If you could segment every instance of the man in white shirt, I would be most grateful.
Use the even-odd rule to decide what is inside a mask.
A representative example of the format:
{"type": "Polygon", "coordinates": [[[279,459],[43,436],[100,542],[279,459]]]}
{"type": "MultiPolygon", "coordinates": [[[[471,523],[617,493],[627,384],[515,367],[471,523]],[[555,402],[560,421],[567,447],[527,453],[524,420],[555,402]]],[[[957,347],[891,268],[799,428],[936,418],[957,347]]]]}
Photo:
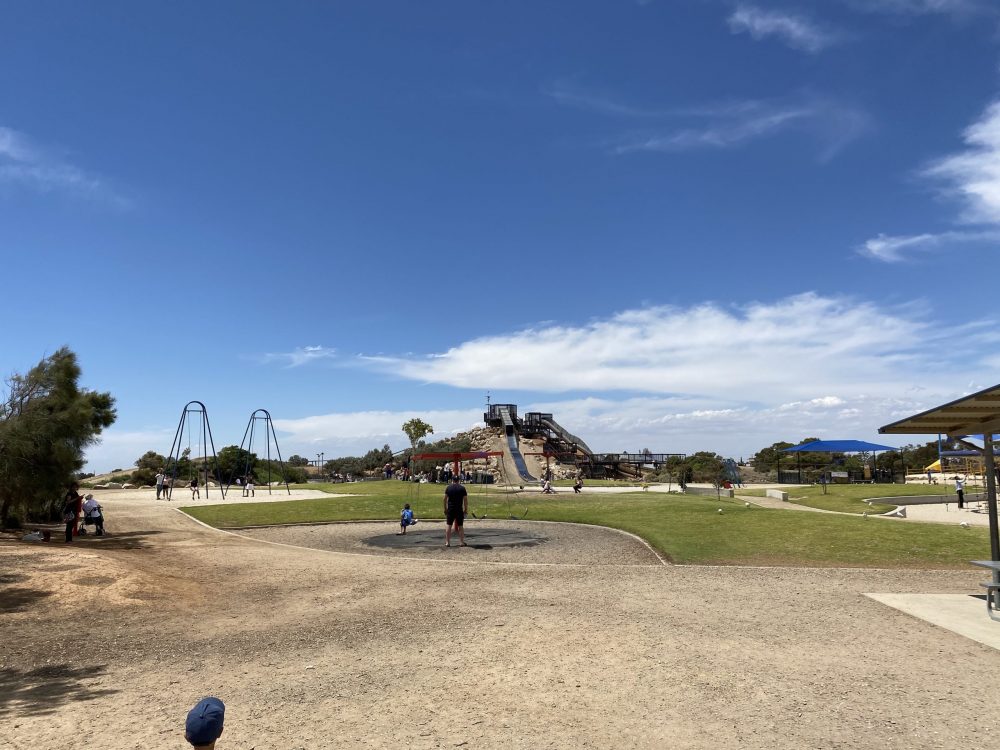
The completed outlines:
{"type": "Polygon", "coordinates": [[[964,486],[963,481],[956,476],[955,479],[955,489],[958,499],[958,508],[960,509],[964,508],[964,486]]]}
{"type": "Polygon", "coordinates": [[[165,476],[161,468],[155,476],[156,499],[159,500],[164,489],[164,484],[165,476]]]}

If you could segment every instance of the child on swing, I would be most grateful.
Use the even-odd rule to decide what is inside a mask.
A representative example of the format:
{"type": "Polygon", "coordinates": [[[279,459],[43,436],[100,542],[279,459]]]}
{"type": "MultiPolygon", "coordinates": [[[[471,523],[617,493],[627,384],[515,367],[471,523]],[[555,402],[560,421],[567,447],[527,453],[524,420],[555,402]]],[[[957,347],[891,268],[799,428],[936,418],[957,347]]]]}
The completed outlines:
{"type": "Polygon", "coordinates": [[[407,527],[417,524],[417,519],[415,519],[409,503],[406,503],[401,513],[400,522],[401,531],[396,534],[399,535],[405,535],[407,527]]]}

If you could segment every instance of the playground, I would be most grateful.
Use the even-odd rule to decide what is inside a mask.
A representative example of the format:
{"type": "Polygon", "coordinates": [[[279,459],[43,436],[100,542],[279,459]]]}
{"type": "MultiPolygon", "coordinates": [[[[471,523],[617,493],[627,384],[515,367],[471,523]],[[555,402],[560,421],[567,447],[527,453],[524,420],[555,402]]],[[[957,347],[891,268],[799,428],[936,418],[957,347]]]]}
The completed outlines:
{"type": "MultiPolygon", "coordinates": [[[[181,747],[180,719],[201,694],[218,694],[227,701],[226,731],[219,748],[460,747],[704,747],[779,748],[823,747],[962,748],[982,744],[1000,725],[972,696],[1000,690],[1000,652],[871,600],[866,592],[969,594],[982,576],[969,569],[662,565],[636,539],[616,531],[534,521],[483,521],[482,528],[515,528],[533,543],[405,553],[371,544],[395,531],[393,520],[262,530],[219,530],[202,524],[146,491],[102,491],[112,534],[63,546],[0,542],[5,583],[0,708],[13,748],[181,747]],[[499,553],[579,555],[577,561],[489,559],[499,553]],[[346,536],[303,544],[313,529],[335,529],[346,536]]],[[[728,505],[719,517],[714,498],[698,498],[716,523],[747,523],[752,517],[867,523],[857,517],[728,505]]],[[[221,508],[237,514],[331,500],[314,490],[283,491],[249,504],[229,497],[221,508]]],[[[619,517],[627,501],[672,502],[673,496],[609,490],[591,499],[619,517]]],[[[382,501],[346,493],[334,499],[354,511],[382,501]]],[[[871,519],[868,527],[934,528],[938,525],[871,519]]],[[[416,528],[441,535],[444,525],[426,516],[416,528]]],[[[571,493],[545,502],[571,501],[571,493]]],[[[679,513],[695,514],[682,501],[679,513]]]]}

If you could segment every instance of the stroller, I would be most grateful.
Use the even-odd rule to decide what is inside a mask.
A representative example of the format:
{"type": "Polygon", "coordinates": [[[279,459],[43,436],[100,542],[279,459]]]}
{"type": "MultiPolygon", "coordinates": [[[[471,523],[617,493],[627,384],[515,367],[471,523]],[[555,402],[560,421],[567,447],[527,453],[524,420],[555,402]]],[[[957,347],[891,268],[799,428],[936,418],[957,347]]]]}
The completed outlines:
{"type": "MultiPolygon", "coordinates": [[[[79,529],[79,535],[87,535],[87,526],[95,526],[94,532],[96,536],[103,536],[107,533],[104,524],[104,518],[102,508],[95,500],[93,506],[88,510],[85,506],[79,529]]],[[[92,496],[88,496],[87,500],[93,500],[92,496]]]]}

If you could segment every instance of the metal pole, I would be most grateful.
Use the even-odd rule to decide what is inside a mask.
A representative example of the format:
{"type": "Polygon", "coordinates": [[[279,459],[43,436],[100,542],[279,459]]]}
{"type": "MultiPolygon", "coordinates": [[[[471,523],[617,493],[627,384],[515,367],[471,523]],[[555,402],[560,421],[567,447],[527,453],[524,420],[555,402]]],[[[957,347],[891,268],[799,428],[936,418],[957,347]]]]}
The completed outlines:
{"type": "Polygon", "coordinates": [[[270,427],[273,431],[273,426],[271,426],[269,416],[265,420],[265,429],[268,475],[268,494],[271,495],[271,454],[270,450],[271,436],[268,428],[270,427]]]}
{"type": "Polygon", "coordinates": [[[993,437],[992,433],[985,433],[984,438],[984,468],[986,475],[986,486],[991,548],[991,560],[1000,562],[1000,532],[998,532],[998,522],[994,449],[993,444],[993,437]]]}
{"type": "MultiPolygon", "coordinates": [[[[1000,532],[998,532],[997,492],[993,440],[993,436],[990,432],[983,435],[984,441],[984,470],[986,474],[986,486],[991,552],[991,559],[995,562],[1000,561],[1000,532]]],[[[1000,606],[1000,590],[993,589],[994,607],[1000,606]]],[[[1000,571],[993,570],[993,584],[1000,584],[1000,571]]]]}

